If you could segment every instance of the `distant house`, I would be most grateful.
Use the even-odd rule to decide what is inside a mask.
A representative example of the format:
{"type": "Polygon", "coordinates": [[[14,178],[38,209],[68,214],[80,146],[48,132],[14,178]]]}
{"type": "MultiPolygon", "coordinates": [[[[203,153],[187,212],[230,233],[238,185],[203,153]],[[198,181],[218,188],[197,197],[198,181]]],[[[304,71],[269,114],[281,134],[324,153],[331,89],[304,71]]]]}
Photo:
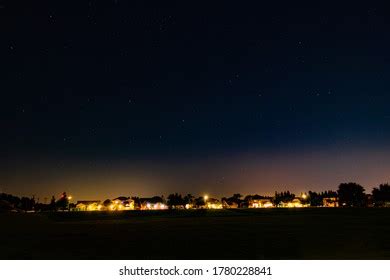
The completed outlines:
{"type": "Polygon", "coordinates": [[[168,207],[165,202],[163,198],[158,196],[154,196],[156,197],[148,198],[140,198],[140,209],[143,210],[164,210],[168,209],[168,207]]]}
{"type": "Polygon", "coordinates": [[[205,205],[207,209],[221,209],[223,208],[223,204],[217,199],[213,198],[207,198],[205,205]]]}
{"type": "Polygon", "coordinates": [[[93,211],[100,210],[101,205],[101,201],[99,200],[93,200],[91,201],[77,201],[75,209],[77,211],[93,211]]]}
{"type": "Polygon", "coordinates": [[[310,205],[304,199],[300,198],[295,198],[291,201],[283,202],[285,201],[280,202],[278,206],[280,207],[287,208],[294,208],[309,207],[310,205]]]}
{"type": "Polygon", "coordinates": [[[222,199],[222,204],[223,208],[227,208],[234,209],[239,208],[239,204],[237,202],[226,199],[222,199]]]}
{"type": "Polygon", "coordinates": [[[134,210],[135,208],[135,201],[129,197],[120,196],[112,200],[112,205],[110,206],[110,210],[134,210]]]}
{"type": "Polygon", "coordinates": [[[271,200],[272,199],[262,198],[258,199],[254,198],[256,199],[250,199],[248,202],[248,208],[269,208],[274,206],[271,200]]]}
{"type": "Polygon", "coordinates": [[[323,207],[339,207],[339,203],[337,197],[327,197],[323,198],[323,207]]]}

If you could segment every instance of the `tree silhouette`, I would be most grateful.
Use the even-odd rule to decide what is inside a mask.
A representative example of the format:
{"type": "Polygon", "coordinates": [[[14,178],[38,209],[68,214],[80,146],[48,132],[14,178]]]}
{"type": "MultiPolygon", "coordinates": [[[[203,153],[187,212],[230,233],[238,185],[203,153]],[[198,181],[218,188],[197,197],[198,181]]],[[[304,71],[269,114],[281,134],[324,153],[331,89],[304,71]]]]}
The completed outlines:
{"type": "Polygon", "coordinates": [[[25,211],[29,211],[34,209],[35,202],[34,198],[22,197],[20,202],[21,206],[21,209],[25,211]]]}
{"type": "Polygon", "coordinates": [[[184,204],[194,204],[194,201],[195,197],[191,194],[186,194],[188,195],[184,196],[183,201],[184,199],[184,204]]]}
{"type": "Polygon", "coordinates": [[[112,203],[113,202],[109,199],[105,199],[107,200],[104,200],[103,205],[105,207],[109,207],[112,203]]]}
{"type": "Polygon", "coordinates": [[[5,202],[3,204],[4,209],[9,209],[20,208],[22,205],[21,200],[20,198],[9,194],[1,193],[0,196],[0,201],[1,201],[5,202]]]}
{"type": "Polygon", "coordinates": [[[374,188],[372,192],[374,205],[378,207],[383,206],[387,203],[389,203],[390,201],[390,186],[387,182],[386,184],[380,184],[378,188],[374,188]]]}
{"type": "Polygon", "coordinates": [[[195,199],[195,204],[197,207],[201,207],[205,205],[206,205],[206,201],[205,201],[204,197],[199,197],[195,199]]]}
{"type": "Polygon", "coordinates": [[[321,192],[319,193],[311,191],[308,192],[308,197],[307,199],[310,204],[310,206],[318,207],[319,206],[323,206],[323,199],[325,198],[329,198],[338,197],[337,192],[329,190],[330,191],[321,192]]]}
{"type": "Polygon", "coordinates": [[[308,199],[311,207],[312,206],[316,207],[318,206],[322,206],[323,204],[323,199],[322,195],[316,192],[309,191],[308,194],[308,199]]]}
{"type": "Polygon", "coordinates": [[[277,205],[282,202],[287,203],[285,202],[290,202],[295,198],[295,194],[290,193],[290,191],[287,191],[283,192],[279,192],[281,193],[275,192],[275,197],[274,195],[273,201],[274,205],[277,205]]]}
{"type": "Polygon", "coordinates": [[[225,197],[220,200],[228,204],[229,205],[231,205],[236,204],[238,208],[239,207],[240,207],[243,201],[242,198],[241,200],[242,195],[238,193],[234,194],[233,193],[232,197],[227,198],[225,197]]]}
{"type": "Polygon", "coordinates": [[[343,183],[339,185],[338,192],[339,199],[340,205],[341,205],[345,207],[361,207],[365,206],[365,192],[364,188],[360,185],[356,183],[351,182],[349,183],[343,183]]]}
{"type": "Polygon", "coordinates": [[[167,205],[171,208],[176,208],[181,206],[185,206],[185,200],[183,199],[181,194],[176,193],[174,194],[170,194],[168,197],[167,205]]]}
{"type": "Polygon", "coordinates": [[[55,204],[56,204],[56,208],[58,209],[62,209],[63,210],[68,209],[69,202],[66,192],[63,192],[60,198],[55,204]]]}
{"type": "Polygon", "coordinates": [[[50,205],[49,207],[51,211],[55,211],[56,209],[56,200],[54,194],[51,199],[50,205]]]}

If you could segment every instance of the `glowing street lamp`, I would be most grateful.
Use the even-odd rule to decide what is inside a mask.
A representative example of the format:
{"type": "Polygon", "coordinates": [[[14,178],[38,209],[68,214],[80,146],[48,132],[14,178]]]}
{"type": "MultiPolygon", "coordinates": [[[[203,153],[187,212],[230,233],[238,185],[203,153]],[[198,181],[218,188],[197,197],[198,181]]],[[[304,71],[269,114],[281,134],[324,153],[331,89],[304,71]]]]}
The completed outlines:
{"type": "Polygon", "coordinates": [[[67,197],[68,201],[68,211],[70,211],[70,202],[72,198],[72,196],[69,196],[67,197]]]}
{"type": "Polygon", "coordinates": [[[207,196],[209,195],[204,195],[204,197],[205,207],[208,208],[207,205],[207,201],[209,197],[207,196]]]}
{"type": "Polygon", "coordinates": [[[307,196],[304,192],[302,195],[303,200],[304,199],[308,198],[307,197],[307,196]]]}

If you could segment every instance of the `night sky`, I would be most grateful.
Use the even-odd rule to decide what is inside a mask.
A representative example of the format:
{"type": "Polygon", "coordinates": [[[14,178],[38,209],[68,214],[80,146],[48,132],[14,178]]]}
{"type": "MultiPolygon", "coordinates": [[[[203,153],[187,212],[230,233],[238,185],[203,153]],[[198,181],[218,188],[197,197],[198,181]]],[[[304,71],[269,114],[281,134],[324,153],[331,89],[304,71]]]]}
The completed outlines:
{"type": "Polygon", "coordinates": [[[0,94],[0,192],[44,198],[65,191],[72,194],[76,200],[112,198],[119,195],[133,196],[166,195],[171,192],[191,193],[195,195],[227,196],[238,192],[244,194],[272,194],[276,190],[302,191],[336,189],[340,182],[358,181],[369,191],[378,184],[390,181],[390,82],[390,13],[386,6],[357,5],[333,6],[312,2],[311,6],[289,2],[285,3],[228,1],[200,3],[196,1],[118,1],[48,1],[0,2],[0,94]]]}

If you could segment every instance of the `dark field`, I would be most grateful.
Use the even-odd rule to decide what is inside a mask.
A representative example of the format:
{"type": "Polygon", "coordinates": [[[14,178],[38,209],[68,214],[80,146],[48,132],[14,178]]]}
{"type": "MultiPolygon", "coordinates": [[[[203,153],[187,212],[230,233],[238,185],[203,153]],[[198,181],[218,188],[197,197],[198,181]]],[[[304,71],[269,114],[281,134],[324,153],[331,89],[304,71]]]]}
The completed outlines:
{"type": "Polygon", "coordinates": [[[34,214],[24,214],[16,213],[0,215],[0,259],[7,259],[390,259],[390,209],[271,209],[255,210],[249,209],[233,210],[164,211],[124,212],[120,213],[84,212],[34,214]]]}

